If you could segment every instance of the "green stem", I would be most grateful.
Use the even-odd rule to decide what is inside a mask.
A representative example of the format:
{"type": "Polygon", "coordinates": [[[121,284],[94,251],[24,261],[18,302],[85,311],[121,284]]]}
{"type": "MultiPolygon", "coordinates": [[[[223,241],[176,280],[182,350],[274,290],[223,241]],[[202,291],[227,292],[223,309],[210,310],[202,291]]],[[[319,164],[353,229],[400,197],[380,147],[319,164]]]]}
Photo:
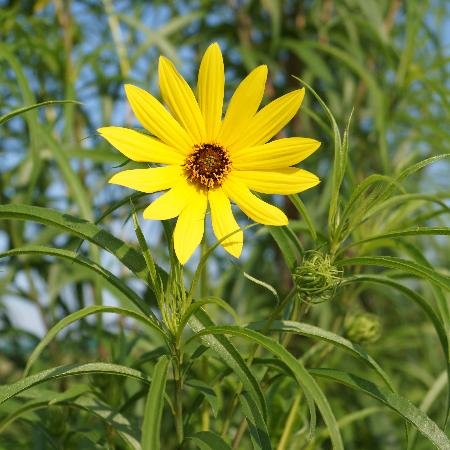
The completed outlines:
{"type": "MultiPolygon", "coordinates": [[[[200,286],[200,296],[203,298],[207,297],[208,293],[208,282],[207,265],[205,264],[202,269],[201,273],[200,286]]],[[[207,243],[206,241],[206,237],[204,236],[202,240],[201,249],[201,256],[203,257],[208,249],[207,243]]]]}
{"type": "Polygon", "coordinates": [[[175,386],[175,421],[176,433],[178,448],[181,449],[184,438],[183,417],[182,398],[182,394],[183,382],[181,374],[181,355],[178,348],[177,348],[175,353],[175,357],[173,362],[173,366],[175,386]]]}
{"type": "MultiPolygon", "coordinates": [[[[209,413],[209,408],[208,404],[204,399],[203,403],[202,414],[202,431],[209,431],[210,418],[209,413]]],[[[208,362],[207,357],[203,356],[202,359],[202,366],[203,376],[205,380],[205,382],[207,382],[208,376],[208,362]]]]}
{"type": "MultiPolygon", "coordinates": [[[[207,265],[205,264],[202,269],[201,273],[200,284],[200,294],[201,298],[207,297],[209,289],[208,286],[208,282],[207,265]]],[[[209,409],[207,401],[203,401],[202,412],[202,431],[209,431],[209,409]]],[[[203,375],[205,382],[207,382],[208,374],[208,364],[207,357],[203,356],[202,359],[202,369],[203,375]]],[[[202,241],[201,248],[201,256],[204,256],[208,248],[206,238],[204,234],[202,241]]]]}
{"type": "Polygon", "coordinates": [[[283,432],[278,445],[277,450],[285,450],[286,448],[293,430],[294,422],[299,408],[301,395],[299,393],[295,398],[290,410],[283,432]]]}

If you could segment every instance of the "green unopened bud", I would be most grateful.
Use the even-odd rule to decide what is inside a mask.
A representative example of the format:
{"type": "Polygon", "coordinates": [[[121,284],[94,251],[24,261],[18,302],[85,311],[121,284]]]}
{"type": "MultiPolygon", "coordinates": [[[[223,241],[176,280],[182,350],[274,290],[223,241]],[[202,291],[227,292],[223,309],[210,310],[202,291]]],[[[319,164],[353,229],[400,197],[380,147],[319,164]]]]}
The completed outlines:
{"type": "Polygon", "coordinates": [[[301,300],[310,303],[320,303],[332,299],[342,279],[342,271],[332,265],[330,257],[314,251],[306,253],[301,265],[297,268],[293,274],[293,278],[297,292],[301,300]]]}
{"type": "Polygon", "coordinates": [[[379,317],[373,314],[365,312],[360,312],[350,315],[345,322],[345,334],[347,338],[354,342],[362,344],[367,343],[375,343],[381,336],[382,325],[379,317]]]}
{"type": "Polygon", "coordinates": [[[48,428],[53,436],[60,436],[65,433],[69,415],[69,411],[67,407],[63,406],[55,405],[50,405],[46,410],[47,416],[48,428]]]}

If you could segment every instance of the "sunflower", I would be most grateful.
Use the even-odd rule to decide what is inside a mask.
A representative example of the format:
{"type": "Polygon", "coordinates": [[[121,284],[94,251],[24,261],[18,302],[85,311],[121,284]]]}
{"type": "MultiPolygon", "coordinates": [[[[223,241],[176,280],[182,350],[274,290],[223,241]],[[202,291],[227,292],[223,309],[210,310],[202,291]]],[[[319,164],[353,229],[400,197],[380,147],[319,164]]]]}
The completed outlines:
{"type": "Polygon", "coordinates": [[[184,265],[201,241],[204,233],[205,216],[209,205],[213,230],[219,240],[233,232],[237,231],[221,243],[232,256],[239,257],[243,247],[243,234],[232,212],[230,199],[252,220],[262,224],[278,226],[287,225],[288,219],[280,209],[267,203],[251,192],[267,194],[291,194],[300,192],[319,184],[318,176],[293,166],[305,159],[319,147],[320,143],[314,139],[298,137],[283,138],[268,142],[296,115],[304,96],[304,88],[293,91],[273,101],[258,111],[264,93],[268,66],[262,65],[256,68],[239,84],[230,101],[225,115],[222,120],[224,89],[224,64],[219,44],[213,43],[206,51],[202,59],[198,75],[197,97],[169,59],[161,56],[158,69],[161,95],[169,110],[148,92],[130,84],[125,85],[126,96],[137,119],[154,137],[130,129],[112,126],[100,128],[98,132],[124,155],[132,161],[163,164],[159,167],[120,171],[109,182],[147,193],[165,191],[142,212],[145,219],[164,220],[178,217],[174,233],[174,248],[179,261],[184,265]]]}

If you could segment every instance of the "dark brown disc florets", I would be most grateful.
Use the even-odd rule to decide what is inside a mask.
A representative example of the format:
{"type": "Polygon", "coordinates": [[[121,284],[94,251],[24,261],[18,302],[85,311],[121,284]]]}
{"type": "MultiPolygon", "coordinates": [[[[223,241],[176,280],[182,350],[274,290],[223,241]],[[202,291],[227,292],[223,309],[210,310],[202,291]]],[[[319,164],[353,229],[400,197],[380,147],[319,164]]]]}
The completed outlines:
{"type": "Polygon", "coordinates": [[[225,177],[229,172],[231,168],[231,162],[227,150],[220,145],[212,143],[195,144],[193,153],[188,156],[184,165],[189,180],[207,188],[213,188],[221,185],[225,177]]]}

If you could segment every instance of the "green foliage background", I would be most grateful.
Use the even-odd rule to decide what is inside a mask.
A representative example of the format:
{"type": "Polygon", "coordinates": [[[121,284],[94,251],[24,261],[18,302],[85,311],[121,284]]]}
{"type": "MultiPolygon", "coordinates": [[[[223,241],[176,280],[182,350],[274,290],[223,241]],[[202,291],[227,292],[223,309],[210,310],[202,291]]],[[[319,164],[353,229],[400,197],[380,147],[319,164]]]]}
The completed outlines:
{"type": "MultiPolygon", "coordinates": [[[[0,11],[0,253],[0,449],[271,449],[450,449],[447,430],[450,316],[448,246],[450,116],[449,111],[449,4],[444,0],[189,1],[169,2],[43,0],[35,1],[2,0],[0,11]],[[194,304],[189,321],[178,345],[159,319],[155,281],[159,275],[180,300],[183,275],[169,255],[170,224],[140,223],[152,255],[134,233],[129,191],[106,183],[117,166],[129,162],[96,135],[96,127],[107,125],[138,126],[126,104],[122,84],[130,82],[157,93],[157,58],[160,53],[172,58],[193,87],[203,50],[213,41],[219,42],[225,57],[227,99],[237,84],[255,65],[268,64],[270,74],[265,101],[305,84],[310,87],[299,115],[291,122],[286,135],[319,138],[323,146],[303,165],[323,179],[320,186],[299,196],[272,200],[280,203],[291,218],[289,228],[254,227],[246,230],[245,255],[237,262],[217,248],[204,268],[196,272],[200,281],[193,293],[194,304]],[[291,274],[317,254],[328,254],[332,264],[344,272],[343,281],[328,301],[311,305],[299,301],[291,274]],[[206,340],[187,339],[204,328],[206,340]],[[182,405],[184,426],[174,418],[182,405]],[[355,318],[364,318],[362,328],[355,329],[355,318]],[[26,321],[16,311],[32,311],[26,321]],[[28,309],[13,308],[16,303],[29,305],[28,309]],[[151,272],[153,257],[160,267],[151,272]],[[186,439],[180,445],[180,426],[186,439]],[[317,422],[311,405],[318,406],[317,422]],[[55,332],[43,337],[57,323],[55,332]]],[[[183,270],[189,288],[199,256],[183,270]]],[[[133,207],[139,212],[150,199],[133,194],[133,207]]],[[[216,241],[208,234],[204,250],[216,241]]]]}

